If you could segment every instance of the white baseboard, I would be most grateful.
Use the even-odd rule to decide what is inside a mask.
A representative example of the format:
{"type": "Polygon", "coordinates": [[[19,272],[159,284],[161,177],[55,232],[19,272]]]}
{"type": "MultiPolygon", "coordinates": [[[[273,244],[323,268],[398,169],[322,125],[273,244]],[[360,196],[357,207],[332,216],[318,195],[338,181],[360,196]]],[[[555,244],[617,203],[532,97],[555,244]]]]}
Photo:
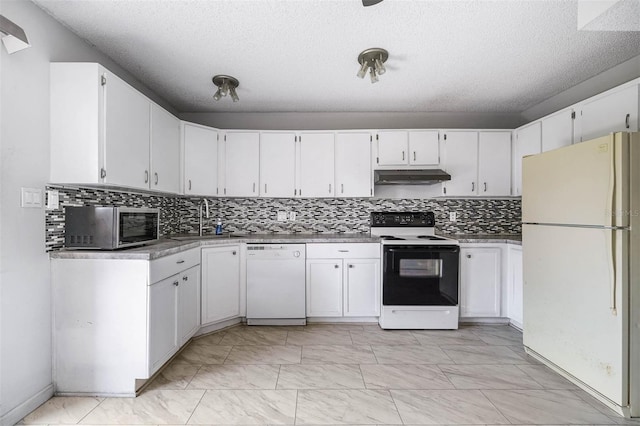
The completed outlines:
{"type": "Polygon", "coordinates": [[[307,324],[332,324],[347,324],[351,323],[360,324],[378,323],[378,317],[311,317],[307,317],[307,324]]]}
{"type": "Polygon", "coordinates": [[[216,323],[203,325],[199,330],[193,337],[197,337],[227,328],[234,326],[242,322],[243,319],[241,317],[237,317],[232,319],[226,320],[216,323]]]}
{"type": "Polygon", "coordinates": [[[501,325],[507,325],[510,323],[508,318],[500,317],[464,317],[459,319],[460,324],[480,324],[501,325]]]}
{"type": "Polygon", "coordinates": [[[48,400],[53,396],[53,384],[50,384],[19,405],[3,415],[0,419],[0,426],[13,426],[38,407],[48,400]]]}

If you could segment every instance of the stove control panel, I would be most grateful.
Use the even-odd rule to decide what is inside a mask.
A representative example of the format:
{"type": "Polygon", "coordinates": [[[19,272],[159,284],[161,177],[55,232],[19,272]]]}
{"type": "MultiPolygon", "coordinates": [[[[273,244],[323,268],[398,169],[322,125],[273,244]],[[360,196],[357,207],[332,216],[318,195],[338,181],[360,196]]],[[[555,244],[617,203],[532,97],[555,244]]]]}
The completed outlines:
{"type": "Polygon", "coordinates": [[[433,212],[373,212],[371,215],[371,227],[431,227],[435,226],[435,216],[433,212]]]}

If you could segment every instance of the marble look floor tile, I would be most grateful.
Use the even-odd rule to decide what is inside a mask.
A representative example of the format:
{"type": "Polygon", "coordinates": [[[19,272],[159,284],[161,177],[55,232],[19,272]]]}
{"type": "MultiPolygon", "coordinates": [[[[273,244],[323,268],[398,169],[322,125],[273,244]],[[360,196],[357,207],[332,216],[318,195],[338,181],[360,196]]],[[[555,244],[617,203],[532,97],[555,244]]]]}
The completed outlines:
{"type": "Polygon", "coordinates": [[[480,391],[474,390],[392,390],[391,394],[395,402],[404,424],[509,424],[509,422],[480,391]]]}
{"type": "Polygon", "coordinates": [[[205,392],[200,390],[152,390],[144,392],[136,398],[110,398],[106,399],[88,415],[82,420],[81,424],[185,424],[205,392]]]}
{"type": "Polygon", "coordinates": [[[263,328],[258,326],[250,328],[245,327],[229,330],[220,342],[220,345],[285,345],[288,331],[283,329],[263,328]]]}
{"type": "Polygon", "coordinates": [[[457,389],[542,389],[541,385],[514,365],[442,365],[441,368],[446,377],[450,380],[457,389]]]}
{"type": "Polygon", "coordinates": [[[377,362],[371,347],[367,345],[346,345],[342,346],[334,345],[311,345],[309,346],[303,346],[302,353],[302,364],[374,364],[377,362]]]}
{"type": "Polygon", "coordinates": [[[287,345],[351,345],[352,343],[351,337],[348,331],[340,330],[333,330],[322,328],[317,328],[312,331],[292,331],[288,333],[287,340],[287,345]]]}
{"type": "Polygon", "coordinates": [[[188,389],[236,389],[240,390],[263,389],[275,389],[276,384],[280,368],[278,365],[228,365],[208,365],[201,368],[189,384],[188,389]]]}
{"type": "Polygon", "coordinates": [[[504,346],[506,347],[517,354],[518,355],[524,360],[526,361],[526,364],[539,365],[543,365],[542,363],[526,353],[524,346],[520,345],[517,345],[513,346],[504,346]]]}
{"type": "Polygon", "coordinates": [[[366,324],[336,323],[312,323],[302,327],[300,331],[313,331],[317,329],[320,330],[347,331],[362,331],[366,328],[375,328],[380,329],[377,323],[366,324]]]}
{"type": "Polygon", "coordinates": [[[461,329],[459,330],[415,330],[411,332],[416,338],[420,344],[433,346],[448,345],[481,345],[485,344],[479,337],[467,329],[461,329]]]}
{"type": "Polygon", "coordinates": [[[162,370],[150,384],[147,390],[162,389],[167,389],[180,390],[185,389],[191,380],[196,374],[201,366],[197,365],[177,363],[173,362],[162,370]]]}
{"type": "Polygon", "coordinates": [[[608,424],[614,424],[614,422],[582,399],[570,391],[564,390],[484,390],[484,394],[512,423],[519,424],[572,424],[576,425],[595,424],[603,425],[608,424]]]}
{"type": "Polygon", "coordinates": [[[188,424],[225,425],[286,424],[293,425],[295,420],[297,390],[235,390],[231,391],[209,390],[203,397],[200,403],[189,420],[188,424]]]}
{"type": "Polygon", "coordinates": [[[209,364],[222,364],[232,349],[232,346],[207,345],[201,344],[195,344],[192,342],[171,362],[174,363],[198,365],[209,364]]]}
{"type": "Polygon", "coordinates": [[[418,342],[411,332],[399,330],[392,331],[380,330],[369,330],[365,331],[351,331],[350,333],[353,344],[360,345],[405,345],[418,344],[418,342]]]}
{"type": "Polygon", "coordinates": [[[442,350],[457,364],[510,364],[524,364],[528,363],[524,359],[508,348],[503,346],[488,346],[490,345],[480,346],[452,345],[450,346],[441,346],[442,350]]]}
{"type": "Polygon", "coordinates": [[[569,381],[547,367],[543,365],[518,365],[517,367],[546,389],[555,389],[578,390],[579,388],[569,381]]]}
{"type": "Polygon", "coordinates": [[[28,415],[22,421],[23,424],[76,424],[103,401],[103,398],[91,397],[53,397],[39,407],[28,415]]]}
{"type": "Polygon", "coordinates": [[[353,424],[401,424],[402,422],[392,399],[387,391],[361,390],[299,390],[296,417],[296,425],[353,424]]]}
{"type": "Polygon", "coordinates": [[[251,346],[234,346],[226,359],[225,364],[299,364],[301,361],[301,353],[302,349],[300,346],[284,345],[265,346],[257,345],[251,346]]]}
{"type": "Polygon", "coordinates": [[[438,367],[434,365],[379,365],[362,365],[360,366],[365,382],[367,389],[455,389],[452,384],[438,367]]]}
{"type": "Polygon", "coordinates": [[[625,424],[625,422],[629,422],[633,423],[640,424],[640,418],[632,419],[626,419],[615,411],[609,407],[605,405],[600,401],[582,389],[570,391],[575,395],[590,405],[601,413],[608,417],[617,424],[625,424]]]}
{"type": "Polygon", "coordinates": [[[481,340],[490,345],[522,345],[522,333],[509,326],[480,326],[472,329],[473,333],[478,336],[481,340]]]}
{"type": "Polygon", "coordinates": [[[325,365],[285,365],[281,366],[277,384],[277,389],[364,389],[364,384],[362,375],[359,366],[355,364],[343,365],[345,364],[329,364],[325,365]]]}
{"type": "Polygon", "coordinates": [[[405,345],[383,346],[374,345],[372,348],[377,360],[378,364],[442,364],[453,363],[450,357],[441,349],[437,347],[424,346],[420,345],[405,345]]]}

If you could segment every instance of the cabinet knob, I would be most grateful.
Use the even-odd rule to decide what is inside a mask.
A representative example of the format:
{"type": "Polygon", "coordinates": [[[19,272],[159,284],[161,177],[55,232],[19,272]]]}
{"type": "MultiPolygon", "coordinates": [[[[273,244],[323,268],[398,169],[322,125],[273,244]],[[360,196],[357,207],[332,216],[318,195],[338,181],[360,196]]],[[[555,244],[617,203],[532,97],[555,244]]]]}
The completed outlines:
{"type": "Polygon", "coordinates": [[[179,286],[179,281],[176,281],[172,284],[175,286],[179,286]]]}
{"type": "Polygon", "coordinates": [[[188,276],[183,276],[182,279],[184,281],[188,281],[188,276]]]}
{"type": "Polygon", "coordinates": [[[353,268],[356,266],[352,264],[349,264],[348,266],[349,268],[353,268]]]}
{"type": "Polygon", "coordinates": [[[337,265],[334,265],[334,268],[337,269],[339,268],[339,265],[335,264],[337,265]]]}
{"type": "Polygon", "coordinates": [[[236,255],[236,251],[232,251],[232,255],[236,256],[234,255],[236,255]]]}
{"type": "Polygon", "coordinates": [[[471,254],[467,254],[466,256],[467,258],[471,258],[471,254]]]}

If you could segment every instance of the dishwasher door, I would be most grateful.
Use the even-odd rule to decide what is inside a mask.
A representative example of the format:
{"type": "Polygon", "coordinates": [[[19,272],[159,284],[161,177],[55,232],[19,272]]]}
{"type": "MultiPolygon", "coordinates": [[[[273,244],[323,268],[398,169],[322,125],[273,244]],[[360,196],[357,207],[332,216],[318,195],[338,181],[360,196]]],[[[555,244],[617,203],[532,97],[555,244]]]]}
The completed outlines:
{"type": "Polygon", "coordinates": [[[252,325],[306,325],[306,267],[305,244],[247,244],[247,324],[252,325]]]}

